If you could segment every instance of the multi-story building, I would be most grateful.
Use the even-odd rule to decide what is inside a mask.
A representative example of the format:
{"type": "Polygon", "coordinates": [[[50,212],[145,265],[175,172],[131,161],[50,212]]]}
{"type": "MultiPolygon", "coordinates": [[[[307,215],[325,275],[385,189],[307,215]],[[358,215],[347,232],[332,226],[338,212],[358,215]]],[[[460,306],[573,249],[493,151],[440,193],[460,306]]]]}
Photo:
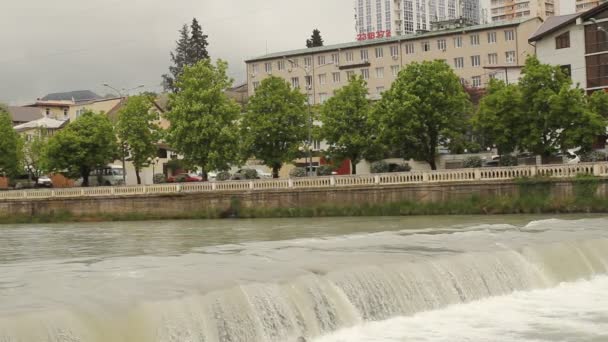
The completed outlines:
{"type": "Polygon", "coordinates": [[[427,31],[431,29],[431,22],[462,18],[474,24],[480,24],[480,0],[355,0],[355,13],[357,40],[380,38],[390,36],[410,34],[419,31],[427,31]]]}
{"type": "Polygon", "coordinates": [[[539,18],[528,19],[457,28],[411,35],[363,41],[269,54],[246,61],[249,96],[253,94],[264,79],[272,75],[283,78],[295,88],[299,88],[308,95],[311,103],[315,104],[322,103],[333,95],[334,91],[344,86],[352,76],[361,75],[367,82],[371,99],[378,98],[383,91],[389,89],[401,69],[409,63],[430,60],[440,59],[452,66],[463,82],[475,87],[484,87],[490,78],[499,78],[511,82],[516,82],[527,55],[535,53],[533,47],[528,44],[528,39],[541,23],[539,18]]]}
{"type": "Polygon", "coordinates": [[[577,13],[584,12],[590,9],[599,5],[600,4],[600,0],[576,0],[576,11],[577,13]]]}
{"type": "Polygon", "coordinates": [[[507,21],[516,19],[540,17],[542,20],[555,15],[559,15],[559,0],[491,0],[490,13],[491,21],[495,22],[500,21],[507,21]]]}
{"type": "Polygon", "coordinates": [[[535,45],[536,54],[541,62],[561,66],[571,76],[574,85],[578,84],[589,92],[608,89],[608,38],[608,3],[604,3],[583,13],[579,13],[549,18],[529,39],[530,43],[535,45]]]}
{"type": "Polygon", "coordinates": [[[103,112],[107,113],[121,102],[121,98],[103,98],[90,91],[72,91],[74,92],[56,93],[47,95],[39,99],[33,104],[26,106],[31,107],[40,108],[44,116],[59,120],[74,120],[79,116],[88,110],[96,112],[103,112]]]}

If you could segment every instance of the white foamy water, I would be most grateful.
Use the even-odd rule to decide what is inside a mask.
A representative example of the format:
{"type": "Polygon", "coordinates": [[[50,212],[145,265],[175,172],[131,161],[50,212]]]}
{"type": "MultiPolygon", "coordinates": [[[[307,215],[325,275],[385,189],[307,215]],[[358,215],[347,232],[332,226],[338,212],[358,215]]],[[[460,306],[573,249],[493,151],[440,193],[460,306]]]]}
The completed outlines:
{"type": "Polygon", "coordinates": [[[459,304],[436,310],[416,314],[410,317],[400,317],[378,322],[366,323],[356,327],[340,331],[314,340],[316,342],[402,342],[410,341],[421,342],[533,342],[574,342],[608,341],[608,277],[602,276],[592,280],[561,284],[554,288],[519,292],[508,295],[489,298],[465,304],[459,304]]]}
{"type": "Polygon", "coordinates": [[[608,272],[608,218],[567,217],[549,220],[535,217],[501,216],[493,217],[361,218],[307,220],[197,221],[91,224],[46,226],[9,226],[0,228],[0,342],[294,342],[300,337],[333,341],[443,341],[540,341],[603,341],[590,327],[604,327],[607,321],[597,308],[607,306],[602,296],[608,272]],[[556,300],[576,291],[566,302],[556,300]]]}

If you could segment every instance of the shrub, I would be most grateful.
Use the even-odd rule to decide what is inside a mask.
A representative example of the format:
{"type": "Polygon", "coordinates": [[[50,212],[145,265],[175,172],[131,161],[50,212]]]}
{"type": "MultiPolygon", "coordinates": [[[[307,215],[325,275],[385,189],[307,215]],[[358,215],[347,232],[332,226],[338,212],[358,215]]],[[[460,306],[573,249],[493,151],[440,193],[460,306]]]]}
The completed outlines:
{"type": "Polygon", "coordinates": [[[590,162],[605,161],[607,158],[606,153],[605,153],[601,151],[592,151],[581,154],[580,157],[581,162],[590,162]]]}
{"type": "Polygon", "coordinates": [[[301,167],[297,167],[293,169],[292,169],[289,174],[291,178],[292,177],[295,178],[306,177],[307,175],[306,169],[301,167]]]}
{"type": "Polygon", "coordinates": [[[332,167],[328,165],[322,165],[317,168],[317,175],[322,176],[330,176],[334,170],[333,167],[332,167]]]}
{"type": "Polygon", "coordinates": [[[166,179],[165,175],[161,173],[156,173],[158,174],[154,174],[153,179],[153,183],[155,184],[159,184],[166,183],[166,179]]]}
{"type": "Polygon", "coordinates": [[[407,172],[411,171],[411,166],[407,163],[402,163],[400,164],[392,164],[391,172],[407,172]]]}
{"type": "Polygon", "coordinates": [[[186,182],[186,175],[182,174],[175,176],[175,182],[179,183],[186,182]]]}
{"type": "Polygon", "coordinates": [[[219,181],[225,181],[230,180],[232,176],[230,172],[226,171],[221,171],[216,174],[216,180],[219,181]]]}
{"type": "Polygon", "coordinates": [[[259,178],[257,171],[254,169],[245,169],[241,170],[241,172],[242,176],[243,174],[244,179],[248,180],[257,179],[259,178]]]}
{"type": "Polygon", "coordinates": [[[383,161],[378,161],[371,164],[371,173],[385,173],[389,172],[389,165],[387,162],[383,161]]]}
{"type": "Polygon", "coordinates": [[[500,158],[499,165],[502,166],[516,166],[518,165],[518,161],[517,157],[510,155],[502,155],[500,158]]]}
{"type": "Polygon", "coordinates": [[[476,156],[472,156],[465,159],[464,159],[463,163],[463,167],[466,168],[478,168],[482,167],[482,160],[480,157],[476,156]]]}

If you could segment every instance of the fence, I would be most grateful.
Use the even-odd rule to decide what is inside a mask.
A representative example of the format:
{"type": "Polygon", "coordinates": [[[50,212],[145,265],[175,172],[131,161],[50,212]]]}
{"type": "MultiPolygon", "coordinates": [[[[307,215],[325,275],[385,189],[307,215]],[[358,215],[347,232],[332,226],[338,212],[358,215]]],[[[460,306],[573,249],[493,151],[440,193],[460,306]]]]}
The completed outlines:
{"type": "Polygon", "coordinates": [[[567,178],[579,175],[588,175],[608,177],[608,163],[580,163],[582,164],[562,165],[527,166],[493,168],[467,169],[381,174],[284,179],[195,183],[160,184],[145,186],[74,188],[24,190],[6,191],[0,192],[0,200],[63,198],[84,197],[126,196],[189,193],[218,192],[227,191],[255,191],[281,189],[337,188],[387,185],[485,181],[508,180],[518,178],[539,176],[557,178],[567,178]]]}

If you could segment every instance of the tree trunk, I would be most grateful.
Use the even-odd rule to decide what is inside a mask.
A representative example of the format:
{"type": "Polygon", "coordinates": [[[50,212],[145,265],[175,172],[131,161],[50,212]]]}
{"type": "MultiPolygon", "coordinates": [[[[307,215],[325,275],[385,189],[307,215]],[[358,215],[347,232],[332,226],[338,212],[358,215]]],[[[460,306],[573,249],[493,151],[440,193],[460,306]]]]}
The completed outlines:
{"type": "Polygon", "coordinates": [[[280,164],[279,166],[276,165],[272,167],[272,177],[275,179],[279,178],[279,172],[281,168],[280,164]]]}
{"type": "Polygon", "coordinates": [[[429,159],[428,162],[430,164],[431,170],[437,170],[437,168],[436,161],[434,157],[433,157],[429,159]]]}
{"type": "MultiPolygon", "coordinates": [[[[139,185],[141,185],[140,169],[139,168],[135,168],[135,172],[138,186],[139,185]]],[[[125,184],[124,184],[125,186],[127,185],[125,184]]]]}
{"type": "Polygon", "coordinates": [[[82,183],[82,187],[89,187],[89,179],[90,171],[91,170],[85,168],[81,169],[81,176],[83,180],[82,183]]]}
{"type": "Polygon", "coordinates": [[[351,160],[351,173],[352,175],[356,175],[357,173],[357,162],[352,159],[351,160]]]}

